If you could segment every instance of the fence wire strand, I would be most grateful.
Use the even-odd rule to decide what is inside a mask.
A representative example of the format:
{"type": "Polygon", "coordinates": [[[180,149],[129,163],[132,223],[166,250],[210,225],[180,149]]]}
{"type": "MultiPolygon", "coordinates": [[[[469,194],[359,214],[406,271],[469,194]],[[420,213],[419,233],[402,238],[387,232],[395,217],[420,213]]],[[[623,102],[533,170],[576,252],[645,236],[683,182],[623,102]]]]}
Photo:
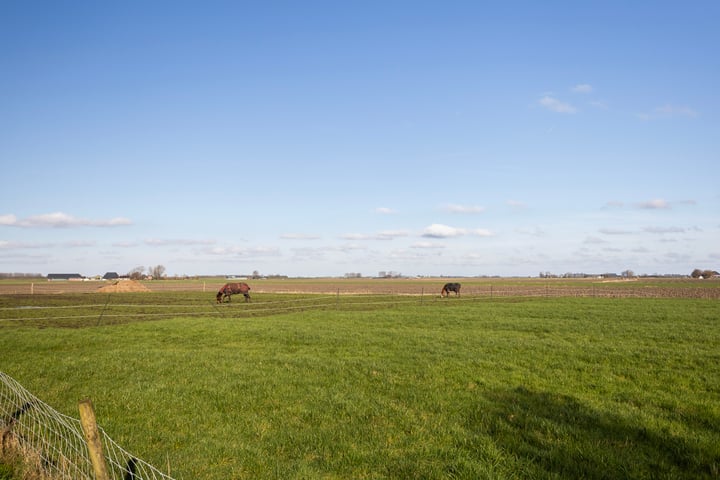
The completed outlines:
{"type": "MultiPolygon", "coordinates": [[[[59,413],[36,397],[4,372],[0,372],[0,453],[7,454],[12,450],[21,455],[25,461],[43,479],[94,480],[95,476],[80,420],[59,413]]],[[[115,480],[173,480],[172,478],[126,451],[108,436],[102,428],[98,427],[110,479],[115,480]]]]}
{"type": "Polygon", "coordinates": [[[414,293],[365,294],[341,293],[331,295],[313,293],[282,300],[274,300],[255,302],[225,302],[219,305],[213,300],[206,303],[121,303],[62,305],[0,307],[0,325],[13,322],[64,321],[79,322],[97,319],[97,325],[104,321],[126,321],[130,319],[156,319],[166,317],[214,317],[218,316],[234,318],[264,316],[295,312],[333,309],[342,310],[416,304],[427,305],[450,301],[459,303],[506,298],[629,298],[720,298],[720,288],[675,288],[671,289],[637,288],[565,287],[559,286],[507,287],[489,285],[483,288],[473,287],[465,290],[461,296],[452,295],[449,299],[442,299],[436,294],[421,291],[414,293]]]}

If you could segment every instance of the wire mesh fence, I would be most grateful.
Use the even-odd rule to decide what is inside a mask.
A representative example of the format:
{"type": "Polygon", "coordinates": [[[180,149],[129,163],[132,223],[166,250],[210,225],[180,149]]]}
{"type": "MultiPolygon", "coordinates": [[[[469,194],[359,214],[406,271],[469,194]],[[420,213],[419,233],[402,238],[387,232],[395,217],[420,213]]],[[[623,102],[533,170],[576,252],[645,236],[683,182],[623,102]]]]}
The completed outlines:
{"type": "MultiPolygon", "coordinates": [[[[96,479],[80,420],[61,414],[40,400],[4,372],[0,372],[0,452],[4,456],[18,456],[22,458],[27,468],[34,472],[34,478],[52,480],[67,479],[71,480],[96,479]]],[[[98,427],[100,437],[103,448],[109,478],[113,480],[155,480],[172,478],[123,449],[98,427]]]]}
{"type": "MultiPolygon", "coordinates": [[[[720,280],[692,280],[604,281],[520,280],[496,281],[467,279],[455,279],[462,282],[462,296],[495,297],[511,296],[583,297],[650,298],[720,298],[720,280]]],[[[42,281],[0,282],[0,295],[26,295],[96,293],[100,294],[109,293],[145,292],[178,294],[185,293],[206,293],[211,301],[215,302],[215,294],[225,282],[217,279],[209,279],[205,281],[184,281],[180,280],[103,282],[99,281],[76,281],[54,282],[42,281]]],[[[296,279],[292,280],[263,280],[251,281],[251,294],[289,294],[322,295],[332,294],[349,295],[365,294],[412,295],[439,295],[444,280],[352,280],[338,279],[308,280],[296,279]]]]}

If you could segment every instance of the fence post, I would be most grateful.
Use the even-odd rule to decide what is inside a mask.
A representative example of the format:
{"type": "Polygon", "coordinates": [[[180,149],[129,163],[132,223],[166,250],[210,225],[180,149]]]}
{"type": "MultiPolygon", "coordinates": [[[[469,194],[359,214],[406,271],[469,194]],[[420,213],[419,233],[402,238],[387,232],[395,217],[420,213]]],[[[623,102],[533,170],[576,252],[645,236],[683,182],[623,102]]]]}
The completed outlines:
{"type": "Polygon", "coordinates": [[[338,287],[337,291],[336,304],[336,310],[339,310],[340,294],[340,290],[338,287]]]}
{"type": "Polygon", "coordinates": [[[30,293],[32,296],[34,293],[34,282],[31,282],[31,286],[30,293]]]}
{"type": "Polygon", "coordinates": [[[95,474],[96,480],[110,480],[107,467],[102,449],[102,445],[99,434],[94,409],[90,398],[79,402],[79,408],[81,420],[81,424],[85,435],[91,460],[95,474]]]}
{"type": "Polygon", "coordinates": [[[420,301],[421,306],[423,305],[424,293],[424,288],[425,287],[421,288],[421,303],[420,301]]]}

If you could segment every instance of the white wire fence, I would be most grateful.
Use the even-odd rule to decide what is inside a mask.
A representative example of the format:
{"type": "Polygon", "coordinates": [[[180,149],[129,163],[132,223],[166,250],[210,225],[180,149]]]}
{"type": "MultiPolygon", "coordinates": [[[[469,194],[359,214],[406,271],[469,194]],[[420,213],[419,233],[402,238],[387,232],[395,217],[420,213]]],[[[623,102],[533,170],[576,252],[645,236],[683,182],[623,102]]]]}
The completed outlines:
{"type": "Polygon", "coordinates": [[[451,294],[449,298],[441,298],[437,292],[427,292],[423,289],[413,292],[390,292],[386,294],[366,294],[346,293],[339,290],[335,293],[256,293],[248,304],[241,299],[217,304],[214,294],[194,292],[177,292],[169,296],[163,293],[128,295],[115,293],[77,296],[33,295],[9,296],[0,308],[0,327],[16,325],[69,326],[96,326],[172,317],[227,318],[263,317],[287,313],[328,310],[347,311],[371,310],[409,306],[447,305],[498,300],[513,298],[537,299],[542,298],[655,298],[720,299],[720,288],[602,288],[593,286],[565,288],[558,286],[507,287],[489,285],[464,289],[460,297],[451,294]]]}
{"type": "MultiPolygon", "coordinates": [[[[23,459],[26,468],[33,472],[32,478],[47,480],[92,480],[96,478],[80,420],[59,413],[36,397],[4,372],[0,372],[0,451],[3,457],[19,457],[23,459]]],[[[123,449],[98,426],[99,434],[107,467],[108,478],[114,480],[142,480],[173,479],[167,475],[123,449]]]]}
{"type": "MultiPolygon", "coordinates": [[[[535,281],[510,283],[504,282],[463,283],[462,296],[490,298],[507,297],[603,297],[626,298],[720,298],[720,280],[688,280],[673,282],[659,280],[651,283],[633,282],[590,282],[578,281],[574,284],[535,281]]],[[[258,294],[351,295],[403,295],[428,296],[439,295],[442,283],[377,281],[351,282],[340,279],[336,281],[314,282],[291,281],[266,283],[262,281],[252,282],[252,295],[258,294]]],[[[0,295],[27,295],[92,293],[103,294],[103,287],[112,286],[112,283],[98,281],[78,282],[37,282],[0,283],[0,295]]],[[[216,281],[200,282],[164,281],[120,282],[121,286],[125,283],[131,283],[153,293],[204,293],[214,301],[214,295],[224,283],[216,281]]],[[[119,293],[128,293],[122,289],[119,293]]]]}

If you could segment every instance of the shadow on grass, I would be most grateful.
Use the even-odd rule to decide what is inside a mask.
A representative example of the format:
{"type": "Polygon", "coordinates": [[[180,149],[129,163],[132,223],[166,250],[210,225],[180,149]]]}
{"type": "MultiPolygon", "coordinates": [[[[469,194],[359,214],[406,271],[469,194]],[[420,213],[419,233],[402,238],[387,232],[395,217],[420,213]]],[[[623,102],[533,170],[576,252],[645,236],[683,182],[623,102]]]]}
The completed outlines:
{"type": "MultiPolygon", "coordinates": [[[[570,396],[531,391],[523,387],[510,390],[492,391],[486,394],[483,404],[468,416],[468,427],[479,437],[489,437],[502,452],[514,459],[518,470],[513,472],[523,478],[566,478],[607,479],[630,478],[720,478],[720,457],[717,447],[697,439],[689,439],[666,432],[652,430],[647,426],[611,413],[594,410],[570,396]]],[[[717,438],[716,428],[710,428],[704,438],[717,438]]]]}

